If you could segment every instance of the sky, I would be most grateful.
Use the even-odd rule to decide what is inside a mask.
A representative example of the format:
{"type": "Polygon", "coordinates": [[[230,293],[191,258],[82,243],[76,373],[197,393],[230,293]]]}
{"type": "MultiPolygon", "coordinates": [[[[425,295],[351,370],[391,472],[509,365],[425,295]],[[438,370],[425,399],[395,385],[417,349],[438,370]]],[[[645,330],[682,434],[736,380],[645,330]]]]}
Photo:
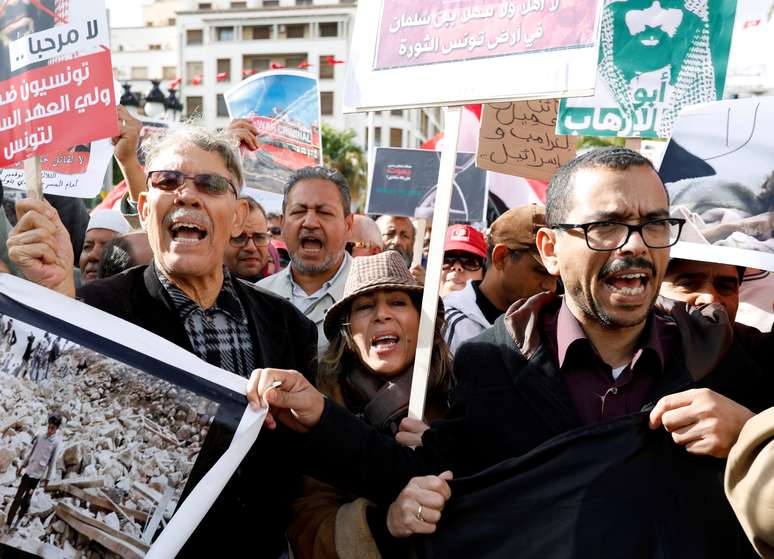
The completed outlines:
{"type": "Polygon", "coordinates": [[[110,13],[110,23],[111,27],[119,27],[142,26],[142,5],[152,4],[152,0],[129,0],[106,0],[106,6],[110,13]]]}

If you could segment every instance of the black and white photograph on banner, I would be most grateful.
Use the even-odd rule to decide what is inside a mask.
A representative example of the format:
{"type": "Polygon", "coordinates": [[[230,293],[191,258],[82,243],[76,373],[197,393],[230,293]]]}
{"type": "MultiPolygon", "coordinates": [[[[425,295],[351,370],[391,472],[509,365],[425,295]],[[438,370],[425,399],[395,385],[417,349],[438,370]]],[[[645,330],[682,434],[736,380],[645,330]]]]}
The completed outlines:
{"type": "Polygon", "coordinates": [[[770,328],[774,317],[774,284],[770,272],[774,272],[774,164],[770,156],[774,148],[774,96],[720,101],[685,108],[676,122],[673,136],[666,149],[660,168],[660,174],[669,191],[673,216],[687,219],[679,241],[672,249],[672,257],[716,262],[746,267],[748,271],[742,284],[740,320],[762,328],[770,328]],[[745,305],[756,318],[746,319],[745,305]]]}
{"type": "MultiPolygon", "coordinates": [[[[207,435],[223,401],[242,405],[243,397],[228,388],[184,372],[172,365],[80,328],[68,320],[29,307],[14,295],[24,292],[28,282],[5,276],[13,292],[0,295],[0,512],[0,557],[13,550],[46,557],[143,557],[173,517],[181,503],[206,472],[200,456],[206,462],[213,458],[207,435]]],[[[99,312],[76,301],[68,301],[69,312],[81,312],[96,320],[106,320],[99,312]]],[[[52,308],[63,308],[56,294],[42,294],[52,298],[52,308]]],[[[138,333],[127,332],[127,340],[138,333]]]]}
{"type": "MultiPolygon", "coordinates": [[[[431,219],[435,205],[435,194],[439,175],[441,152],[421,149],[377,148],[369,189],[366,212],[370,214],[382,214],[431,219]]],[[[453,182],[453,188],[449,220],[453,222],[483,223],[485,219],[487,196],[487,172],[475,166],[475,153],[458,153],[453,182]]]]}

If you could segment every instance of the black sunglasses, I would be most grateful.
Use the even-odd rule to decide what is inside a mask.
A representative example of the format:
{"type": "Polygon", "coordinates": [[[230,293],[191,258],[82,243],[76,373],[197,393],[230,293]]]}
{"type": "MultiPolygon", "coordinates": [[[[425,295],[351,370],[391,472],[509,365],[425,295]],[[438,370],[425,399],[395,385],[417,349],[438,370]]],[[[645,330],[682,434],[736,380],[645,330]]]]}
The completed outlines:
{"type": "Polygon", "coordinates": [[[266,233],[255,233],[251,235],[243,233],[235,237],[231,237],[230,242],[232,246],[241,248],[247,245],[250,240],[252,240],[256,247],[266,247],[270,242],[270,236],[266,233]]]}
{"type": "Polygon", "coordinates": [[[269,232],[273,235],[277,236],[281,234],[283,232],[282,231],[281,227],[275,226],[269,228],[269,232]]]}
{"type": "Polygon", "coordinates": [[[443,260],[442,269],[446,271],[450,269],[454,266],[455,262],[459,262],[464,269],[471,272],[480,270],[483,264],[481,258],[474,255],[459,255],[452,254],[448,255],[445,255],[443,260]]]}
{"type": "Polygon", "coordinates": [[[205,194],[217,196],[224,195],[231,188],[236,196],[238,197],[236,188],[228,178],[215,174],[205,173],[189,176],[179,171],[173,170],[150,171],[147,176],[147,182],[149,186],[165,191],[173,191],[183,186],[186,180],[191,179],[198,191],[205,194]]]}

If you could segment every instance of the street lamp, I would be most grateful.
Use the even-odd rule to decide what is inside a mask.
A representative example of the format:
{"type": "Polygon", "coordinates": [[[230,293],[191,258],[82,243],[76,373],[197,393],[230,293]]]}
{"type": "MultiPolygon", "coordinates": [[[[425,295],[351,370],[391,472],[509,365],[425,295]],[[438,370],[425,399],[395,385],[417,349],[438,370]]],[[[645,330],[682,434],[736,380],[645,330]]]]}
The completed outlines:
{"type": "Polygon", "coordinates": [[[131,84],[125,82],[122,86],[124,91],[120,98],[120,104],[126,107],[132,115],[136,117],[139,116],[139,110],[140,104],[138,94],[131,91],[131,84]]]}
{"type": "Polygon", "coordinates": [[[151,80],[152,88],[145,98],[143,108],[146,115],[151,118],[158,118],[163,114],[166,109],[166,99],[163,93],[159,88],[160,80],[151,80]]]}
{"type": "Polygon", "coordinates": [[[170,116],[172,121],[177,121],[177,114],[182,112],[183,107],[179,100],[176,96],[176,89],[171,86],[168,90],[168,95],[165,100],[165,106],[168,116],[170,116]]]}

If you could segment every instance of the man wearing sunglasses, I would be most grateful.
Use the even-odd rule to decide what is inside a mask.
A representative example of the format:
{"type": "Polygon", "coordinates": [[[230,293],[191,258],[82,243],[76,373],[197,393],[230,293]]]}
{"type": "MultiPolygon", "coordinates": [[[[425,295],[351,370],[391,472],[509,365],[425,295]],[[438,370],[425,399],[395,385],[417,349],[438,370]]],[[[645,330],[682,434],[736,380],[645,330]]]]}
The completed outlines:
{"type": "Polygon", "coordinates": [[[244,197],[243,200],[249,205],[249,212],[240,234],[231,237],[226,249],[225,258],[226,264],[232,274],[239,278],[249,282],[254,283],[263,278],[263,272],[269,258],[269,253],[268,249],[271,239],[268,229],[266,215],[261,205],[250,197],[244,197]]]}
{"type": "MultiPolygon", "coordinates": [[[[421,448],[403,449],[391,438],[381,436],[320,394],[297,372],[271,370],[256,372],[249,383],[248,396],[253,402],[263,398],[273,407],[266,424],[270,429],[277,420],[294,429],[306,431],[304,442],[317,479],[332,481],[383,504],[392,502],[386,523],[393,536],[432,533],[455,499],[446,480],[474,474],[502,462],[551,444],[557,451],[519,462],[522,469],[562,466],[563,475],[532,475],[529,487],[574,487],[589,494],[557,492],[557,498],[518,503],[503,513],[518,515],[534,531],[524,535],[521,526],[503,519],[501,532],[480,548],[515,542],[503,556],[544,557],[562,548],[562,556],[582,556],[591,549],[624,557],[639,555],[641,546],[670,551],[686,536],[697,557],[725,557],[739,544],[738,528],[730,518],[719,482],[724,463],[690,455],[724,456],[749,415],[747,396],[763,388],[749,370],[740,370],[724,359],[728,328],[696,330],[695,316],[676,306],[671,319],[653,311],[672,245],[680,232],[682,221],[670,219],[667,191],[649,161],[630,149],[612,148],[590,151],[560,168],[551,181],[547,202],[547,226],[538,230],[536,243],[547,270],[564,281],[566,296],[544,293],[516,302],[492,327],[459,348],[453,365],[457,386],[450,413],[423,433],[421,448]],[[680,512],[681,528],[653,529],[647,517],[648,533],[639,530],[637,503],[648,504],[653,492],[626,493],[654,476],[680,486],[683,473],[713,467],[713,487],[696,487],[680,512]],[[621,479],[615,474],[626,468],[633,448],[649,454],[648,468],[621,479]],[[597,440],[611,441],[603,453],[583,453],[597,440]],[[712,519],[713,531],[689,521],[691,517],[712,519]],[[713,547],[720,532],[728,536],[731,548],[713,547]],[[589,470],[600,463],[611,466],[597,476],[589,470]],[[599,498],[612,506],[583,508],[599,498]],[[336,461],[328,458],[331,443],[336,445],[336,461]],[[607,547],[613,534],[620,549],[607,547]],[[571,459],[563,450],[578,449],[571,459]],[[725,395],[709,390],[723,386],[725,395]],[[664,426],[668,432],[650,432],[664,426]]],[[[442,537],[463,540],[481,533],[457,530],[442,537]]],[[[487,506],[500,505],[493,490],[487,506]]]]}
{"type": "MultiPolygon", "coordinates": [[[[78,289],[77,297],[86,303],[138,325],[186,349],[211,364],[246,377],[257,367],[276,366],[298,369],[311,380],[315,376],[317,328],[286,301],[232,276],[223,263],[227,244],[242,233],[248,204],[238,198],[243,176],[238,153],[232,139],[195,125],[183,125],[144,144],[146,153],[147,189],[138,196],[139,215],[153,253],[153,262],[105,279],[98,279],[78,289]]],[[[184,548],[184,556],[239,555],[245,550],[235,535],[246,529],[261,542],[261,556],[278,557],[286,546],[284,535],[294,489],[301,481],[289,439],[263,433],[184,548]]],[[[74,297],[71,267],[72,251],[66,231],[50,205],[39,200],[22,200],[16,205],[20,219],[8,243],[10,255],[28,279],[74,297]]],[[[243,410],[223,403],[211,427],[194,470],[205,473],[228,445],[243,410]]]]}
{"type": "Polygon", "coordinates": [[[439,295],[443,298],[451,292],[464,289],[468,281],[479,281],[483,279],[486,254],[486,242],[482,233],[471,226],[462,224],[449,226],[446,234],[439,295]]]}

